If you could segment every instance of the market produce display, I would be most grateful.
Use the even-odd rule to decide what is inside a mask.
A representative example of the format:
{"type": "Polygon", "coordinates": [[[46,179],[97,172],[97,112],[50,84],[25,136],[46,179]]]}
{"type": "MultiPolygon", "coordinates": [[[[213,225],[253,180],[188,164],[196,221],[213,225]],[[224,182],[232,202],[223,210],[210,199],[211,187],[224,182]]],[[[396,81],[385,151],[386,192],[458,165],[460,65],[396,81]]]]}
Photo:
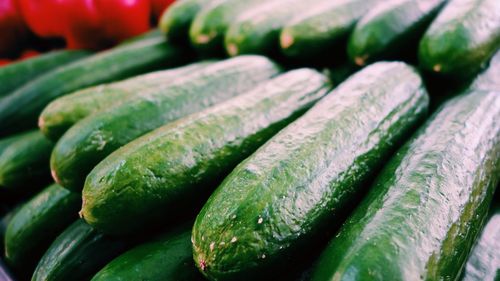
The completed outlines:
{"type": "Polygon", "coordinates": [[[0,281],[110,281],[141,280],[148,281],[359,280],[500,280],[498,215],[500,176],[500,2],[496,0],[176,0],[4,0],[0,6],[0,251],[0,281]]]}

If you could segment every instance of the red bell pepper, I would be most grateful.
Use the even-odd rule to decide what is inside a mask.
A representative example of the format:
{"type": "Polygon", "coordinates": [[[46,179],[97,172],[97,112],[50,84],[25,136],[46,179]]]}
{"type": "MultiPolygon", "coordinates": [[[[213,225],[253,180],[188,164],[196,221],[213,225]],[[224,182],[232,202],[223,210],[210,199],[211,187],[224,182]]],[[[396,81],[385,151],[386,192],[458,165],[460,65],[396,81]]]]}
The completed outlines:
{"type": "Polygon", "coordinates": [[[0,0],[0,57],[17,55],[16,54],[22,49],[22,45],[28,36],[28,30],[16,5],[15,0],[0,0]]]}
{"type": "Polygon", "coordinates": [[[151,0],[151,2],[153,14],[155,21],[159,21],[158,20],[161,16],[164,10],[174,2],[174,0],[151,0]]]}

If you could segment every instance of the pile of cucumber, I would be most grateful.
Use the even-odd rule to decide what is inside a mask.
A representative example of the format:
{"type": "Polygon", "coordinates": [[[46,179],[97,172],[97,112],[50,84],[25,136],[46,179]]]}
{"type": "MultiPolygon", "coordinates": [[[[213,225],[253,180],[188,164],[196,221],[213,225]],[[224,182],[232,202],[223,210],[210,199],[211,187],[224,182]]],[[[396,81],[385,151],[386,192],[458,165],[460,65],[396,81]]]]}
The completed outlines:
{"type": "Polygon", "coordinates": [[[0,249],[0,280],[13,281],[229,280],[290,280],[294,281],[367,280],[500,280],[499,206],[500,164],[500,2],[495,0],[178,0],[161,16],[159,29],[97,54],[82,50],[61,50],[0,68],[0,249]]]}

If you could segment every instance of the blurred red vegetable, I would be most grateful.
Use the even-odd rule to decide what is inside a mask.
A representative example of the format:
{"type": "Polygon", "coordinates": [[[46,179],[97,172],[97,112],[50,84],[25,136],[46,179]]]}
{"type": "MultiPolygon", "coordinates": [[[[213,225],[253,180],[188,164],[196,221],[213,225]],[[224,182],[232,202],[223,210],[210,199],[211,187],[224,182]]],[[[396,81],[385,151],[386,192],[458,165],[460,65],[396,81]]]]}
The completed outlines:
{"type": "Polygon", "coordinates": [[[0,57],[14,56],[20,51],[24,42],[28,36],[28,30],[16,5],[15,0],[0,0],[0,57]]]}
{"type": "Polygon", "coordinates": [[[153,15],[156,21],[157,21],[167,7],[175,1],[173,0],[151,0],[153,15]]]}

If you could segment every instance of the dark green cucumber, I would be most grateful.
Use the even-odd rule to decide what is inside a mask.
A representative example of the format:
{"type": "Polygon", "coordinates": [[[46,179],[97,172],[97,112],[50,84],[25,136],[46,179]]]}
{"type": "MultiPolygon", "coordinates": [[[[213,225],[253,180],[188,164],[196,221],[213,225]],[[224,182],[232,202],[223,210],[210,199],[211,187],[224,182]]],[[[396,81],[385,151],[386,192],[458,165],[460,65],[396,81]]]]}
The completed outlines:
{"type": "Polygon", "coordinates": [[[477,236],[482,227],[496,186],[500,178],[500,96],[498,92],[472,91],[453,99],[445,104],[428,122],[388,163],[375,182],[371,191],[322,254],[312,280],[457,280],[477,236]]]}
{"type": "Polygon", "coordinates": [[[296,59],[307,60],[312,58],[323,57],[329,52],[340,49],[344,50],[345,43],[349,34],[358,20],[371,9],[380,0],[351,0],[333,1],[327,0],[316,4],[287,23],[281,32],[280,37],[280,43],[282,52],[288,57],[296,59]]]}
{"type": "Polygon", "coordinates": [[[125,251],[128,246],[127,242],[104,235],[91,227],[82,220],[77,220],[58,236],[41,259],[37,267],[31,280],[34,281],[65,281],[70,280],[75,281],[88,280],[105,265],[125,251]]]}
{"type": "Polygon", "coordinates": [[[476,77],[469,87],[474,89],[483,90],[500,91],[500,49],[492,58],[489,63],[487,68],[480,74],[476,77]]]}
{"type": "Polygon", "coordinates": [[[212,195],[199,214],[195,222],[192,235],[194,259],[201,271],[211,280],[259,280],[260,275],[281,272],[288,263],[296,261],[313,244],[315,239],[334,221],[347,205],[352,204],[358,192],[364,188],[364,184],[404,138],[424,118],[428,105],[428,97],[421,78],[413,68],[401,62],[381,62],[367,67],[352,76],[319,102],[303,116],[280,132],[234,169],[212,195]]]}
{"type": "Polygon", "coordinates": [[[154,241],[143,244],[136,247],[119,256],[108,264],[93,277],[91,281],[123,281],[136,280],[159,281],[200,281],[204,280],[203,276],[198,272],[192,259],[191,228],[183,227],[182,228],[166,234],[154,241]]]}
{"type": "Polygon", "coordinates": [[[225,0],[217,2],[203,10],[196,16],[189,31],[191,43],[199,53],[205,56],[219,56],[224,54],[224,37],[228,29],[237,18],[248,10],[265,4],[269,0],[247,0],[243,1],[239,0],[225,0]]]}
{"type": "Polygon", "coordinates": [[[0,187],[12,189],[20,188],[30,186],[34,184],[40,185],[49,182],[50,177],[49,162],[50,154],[54,145],[51,141],[47,140],[39,131],[35,130],[16,135],[0,140],[0,187]]]}
{"type": "Polygon", "coordinates": [[[26,83],[32,80],[38,76],[46,72],[63,65],[80,59],[89,55],[91,52],[75,50],[63,50],[61,51],[54,51],[42,55],[5,66],[0,68],[0,93],[0,97],[8,94],[12,91],[22,86],[26,83]]]}
{"type": "Polygon", "coordinates": [[[382,2],[377,5],[365,15],[361,19],[356,25],[348,41],[348,46],[347,50],[351,61],[360,66],[379,60],[400,58],[403,54],[411,52],[412,56],[421,37],[431,22],[446,2],[448,0],[392,0],[382,2]]]}
{"type": "Polygon", "coordinates": [[[189,29],[196,15],[205,8],[223,0],[182,0],[180,1],[175,1],[162,15],[159,22],[159,28],[166,36],[169,41],[179,43],[184,43],[189,41],[189,29]]]}
{"type": "Polygon", "coordinates": [[[469,78],[479,71],[490,58],[500,47],[500,1],[496,0],[451,0],[431,25],[429,29],[425,34],[420,43],[419,52],[419,62],[421,67],[428,71],[452,78],[465,79],[469,78]]]}
{"type": "Polygon", "coordinates": [[[199,62],[183,67],[155,72],[138,76],[123,81],[87,88],[59,98],[50,103],[42,112],[39,118],[39,126],[44,135],[53,141],[57,141],[69,128],[80,120],[92,114],[124,103],[131,97],[153,89],[164,88],[171,83],[194,71],[202,69],[209,62],[199,62]]]}
{"type": "Polygon", "coordinates": [[[320,5],[324,0],[312,0],[308,1],[296,0],[273,0],[257,6],[247,11],[237,18],[229,27],[224,39],[227,53],[232,56],[251,53],[272,55],[277,53],[279,48],[279,34],[286,23],[292,18],[299,15],[313,5],[320,5]]]}
{"type": "Polygon", "coordinates": [[[88,176],[83,191],[84,202],[81,215],[89,224],[106,233],[113,234],[127,234],[139,229],[168,222],[164,215],[173,212],[182,213],[197,209],[219,183],[236,165],[287,124],[296,118],[327,92],[329,85],[325,76],[313,70],[301,69],[284,74],[265,83],[243,95],[160,128],[132,142],[118,150],[96,166],[88,176]]]}
{"type": "Polygon", "coordinates": [[[206,67],[200,71],[195,72],[160,90],[150,91],[109,110],[92,115],[72,127],[59,141],[53,151],[51,159],[51,167],[53,176],[62,186],[78,191],[82,190],[86,175],[105,157],[120,147],[148,132],[176,119],[201,110],[240,94],[254,87],[259,83],[279,73],[279,67],[267,58],[256,56],[242,56],[240,57],[219,62],[206,67]]]}
{"type": "Polygon", "coordinates": [[[36,127],[39,114],[48,103],[58,97],[86,87],[122,79],[142,73],[170,66],[178,65],[186,61],[187,57],[182,49],[167,44],[163,38],[154,38],[149,40],[141,41],[109,50],[58,68],[41,76],[13,92],[9,95],[0,99],[0,135],[25,129],[36,127]]]}
{"type": "Polygon", "coordinates": [[[121,42],[118,46],[125,46],[129,45],[133,43],[136,43],[140,41],[146,41],[154,38],[158,38],[163,37],[163,36],[162,32],[158,29],[153,29],[151,30],[146,32],[142,34],[132,37],[121,42]]]}
{"type": "Polygon", "coordinates": [[[7,227],[5,238],[5,253],[6,261],[14,268],[24,271],[29,271],[33,269],[40,258],[55,238],[78,217],[78,210],[81,205],[81,196],[63,188],[56,184],[54,184],[46,188],[25,204],[15,213],[7,227]]]}

